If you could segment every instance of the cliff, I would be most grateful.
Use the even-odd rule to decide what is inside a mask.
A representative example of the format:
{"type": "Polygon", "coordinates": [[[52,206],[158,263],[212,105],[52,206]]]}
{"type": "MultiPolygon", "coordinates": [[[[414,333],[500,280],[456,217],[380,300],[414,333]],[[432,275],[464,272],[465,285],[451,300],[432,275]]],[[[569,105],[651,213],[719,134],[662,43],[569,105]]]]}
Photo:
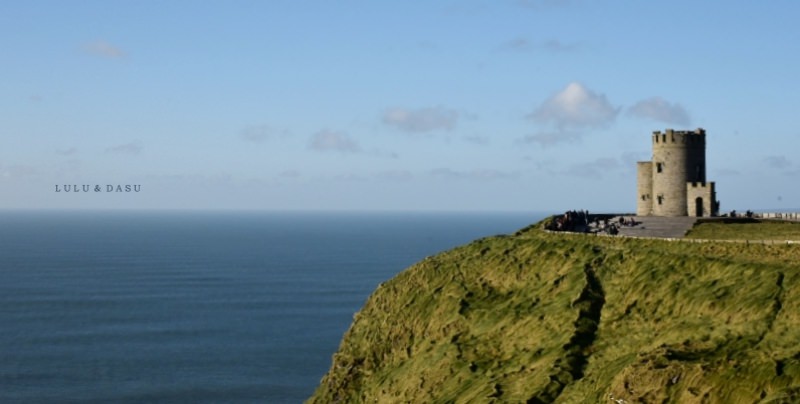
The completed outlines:
{"type": "Polygon", "coordinates": [[[696,243],[545,233],[533,226],[514,235],[485,238],[426,259],[379,286],[361,309],[344,337],[330,367],[309,403],[355,402],[530,402],[534,403],[627,402],[738,403],[800,401],[800,273],[800,245],[710,242],[696,243]]]}

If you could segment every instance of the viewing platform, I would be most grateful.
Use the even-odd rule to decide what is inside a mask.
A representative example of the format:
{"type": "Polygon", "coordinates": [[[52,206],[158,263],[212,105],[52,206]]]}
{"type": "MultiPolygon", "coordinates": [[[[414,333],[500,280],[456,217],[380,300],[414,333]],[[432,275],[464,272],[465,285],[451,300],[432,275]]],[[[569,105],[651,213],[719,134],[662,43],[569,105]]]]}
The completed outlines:
{"type": "MultiPolygon", "coordinates": [[[[635,237],[681,238],[690,230],[697,221],[697,217],[670,217],[648,216],[632,216],[637,224],[633,226],[618,226],[619,235],[635,237]]],[[[619,215],[610,221],[612,223],[619,223],[619,215]]],[[[626,220],[630,220],[631,216],[625,216],[626,220]]]]}

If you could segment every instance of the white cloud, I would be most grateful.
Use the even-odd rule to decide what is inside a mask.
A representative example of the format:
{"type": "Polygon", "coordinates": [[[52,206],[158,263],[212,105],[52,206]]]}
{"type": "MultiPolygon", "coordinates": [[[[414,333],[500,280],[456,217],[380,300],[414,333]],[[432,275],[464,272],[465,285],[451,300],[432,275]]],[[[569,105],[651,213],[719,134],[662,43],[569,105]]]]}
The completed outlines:
{"type": "Polygon", "coordinates": [[[462,139],[467,142],[479,145],[485,145],[489,144],[489,139],[487,136],[473,135],[471,136],[464,136],[462,139]]]}
{"type": "Polygon", "coordinates": [[[582,134],[573,131],[559,130],[554,131],[541,131],[524,137],[518,140],[523,143],[534,143],[544,147],[549,147],[561,142],[572,143],[579,141],[582,134]]]}
{"type": "Polygon", "coordinates": [[[54,171],[55,171],[58,178],[73,178],[80,173],[83,165],[82,161],[77,159],[66,159],[66,160],[54,162],[51,166],[54,171]]]}
{"type": "Polygon", "coordinates": [[[501,45],[500,49],[507,50],[519,51],[523,52],[532,51],[536,46],[528,39],[523,37],[517,37],[501,45]]]}
{"type": "Polygon", "coordinates": [[[613,158],[599,158],[590,162],[574,164],[567,168],[564,174],[578,177],[595,179],[599,179],[603,178],[604,174],[617,169],[620,168],[620,164],[618,160],[613,158]]]}
{"type": "Polygon", "coordinates": [[[103,57],[107,58],[116,59],[124,58],[127,54],[119,48],[107,42],[102,40],[97,41],[91,42],[84,45],[84,50],[89,53],[94,55],[103,57]]]}
{"type": "Polygon", "coordinates": [[[381,180],[397,182],[405,182],[410,180],[414,177],[412,173],[406,170],[387,170],[378,173],[377,178],[381,180]]]}
{"type": "Polygon", "coordinates": [[[581,45],[577,43],[565,43],[560,41],[556,39],[551,39],[543,42],[541,46],[545,49],[554,53],[575,51],[580,49],[581,45]]]}
{"type": "Polygon", "coordinates": [[[285,170],[278,173],[278,177],[288,179],[293,179],[298,178],[302,176],[301,172],[297,170],[285,170]]]}
{"type": "Polygon", "coordinates": [[[677,103],[671,103],[660,97],[651,97],[640,101],[628,109],[628,114],[634,116],[641,118],[649,119],[669,124],[683,125],[687,126],[691,124],[690,116],[683,106],[677,103]]]}
{"type": "Polygon", "coordinates": [[[330,177],[326,179],[321,179],[324,181],[353,182],[365,182],[369,181],[369,178],[361,174],[353,173],[340,173],[342,174],[337,174],[330,177]]]}
{"type": "Polygon", "coordinates": [[[523,37],[517,37],[501,45],[499,49],[520,52],[530,52],[540,50],[556,53],[572,52],[580,49],[581,45],[577,43],[566,43],[556,39],[550,39],[539,42],[535,42],[523,37]]]}
{"type": "Polygon", "coordinates": [[[8,166],[4,166],[0,165],[0,178],[13,179],[25,177],[31,177],[39,175],[41,171],[39,168],[33,166],[20,164],[13,164],[8,166]]]}
{"type": "Polygon", "coordinates": [[[714,170],[714,177],[723,176],[738,176],[742,174],[739,170],[727,168],[719,168],[714,170]]]}
{"type": "Polygon", "coordinates": [[[388,125],[393,126],[405,132],[418,133],[429,132],[439,130],[452,130],[456,125],[460,114],[456,111],[447,109],[441,107],[415,109],[399,108],[391,108],[385,111],[383,118],[383,122],[388,125]]]}
{"type": "Polygon", "coordinates": [[[77,153],[77,149],[74,147],[67,149],[60,149],[56,150],[56,152],[58,155],[65,156],[69,156],[73,155],[77,153]]]}
{"type": "Polygon", "coordinates": [[[782,156],[768,156],[763,159],[764,163],[768,165],[769,167],[777,169],[784,169],[789,168],[792,164],[786,157],[781,155],[782,156]]]}
{"type": "Polygon", "coordinates": [[[373,149],[369,151],[370,155],[382,158],[395,159],[399,158],[399,154],[396,152],[388,150],[380,149],[373,149]]]}
{"type": "Polygon", "coordinates": [[[549,158],[542,160],[535,159],[527,155],[524,159],[525,160],[533,163],[533,167],[534,167],[536,171],[545,173],[548,175],[552,176],[557,174],[554,168],[561,162],[557,160],[549,158]]]}
{"type": "Polygon", "coordinates": [[[335,151],[351,153],[356,153],[361,151],[361,150],[357,143],[345,134],[324,129],[313,135],[309,143],[309,149],[320,151],[335,151]]]}
{"type": "Polygon", "coordinates": [[[288,136],[288,131],[274,128],[268,125],[251,125],[246,127],[240,132],[239,137],[243,140],[256,143],[260,143],[277,137],[283,137],[288,136]]]}
{"type": "Polygon", "coordinates": [[[598,94],[588,89],[578,82],[571,82],[563,89],[543,101],[539,107],[529,114],[526,117],[541,125],[551,124],[554,130],[541,130],[534,134],[523,137],[520,141],[524,143],[536,143],[544,147],[550,146],[563,142],[578,142],[583,134],[581,130],[591,128],[605,128],[612,124],[616,118],[620,108],[614,108],[603,94],[598,94]]]}
{"type": "Polygon", "coordinates": [[[468,171],[459,171],[446,168],[439,168],[429,171],[430,175],[437,178],[441,178],[451,180],[478,180],[485,181],[517,178],[519,174],[515,172],[506,172],[498,170],[488,169],[480,169],[468,171]]]}
{"type": "Polygon", "coordinates": [[[141,142],[137,141],[133,142],[119,145],[110,147],[106,149],[106,153],[137,155],[141,153],[143,149],[141,142]]]}
{"type": "Polygon", "coordinates": [[[564,89],[548,98],[535,110],[526,117],[538,123],[552,123],[561,130],[568,128],[599,128],[606,127],[613,123],[620,109],[613,107],[604,94],[598,94],[588,89],[578,82],[571,82],[564,89]]]}

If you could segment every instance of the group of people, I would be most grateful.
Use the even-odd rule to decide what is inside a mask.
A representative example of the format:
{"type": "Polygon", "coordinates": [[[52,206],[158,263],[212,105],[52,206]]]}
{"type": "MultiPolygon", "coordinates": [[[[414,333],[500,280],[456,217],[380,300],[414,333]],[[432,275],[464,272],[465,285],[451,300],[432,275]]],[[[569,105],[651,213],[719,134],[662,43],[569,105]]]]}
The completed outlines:
{"type": "Polygon", "coordinates": [[[619,229],[622,227],[632,227],[641,223],[637,222],[634,217],[626,218],[624,216],[620,216],[617,223],[613,223],[609,224],[609,219],[606,218],[601,225],[599,219],[595,221],[598,231],[603,231],[611,235],[615,235],[619,234],[619,229]]]}
{"type": "Polygon", "coordinates": [[[589,215],[588,211],[574,211],[570,210],[561,215],[552,217],[550,222],[546,224],[545,228],[548,230],[557,231],[568,231],[572,232],[585,231],[588,229],[589,221],[589,215]]]}
{"type": "Polygon", "coordinates": [[[608,216],[601,219],[602,216],[595,215],[595,218],[590,218],[588,211],[576,211],[570,210],[561,215],[555,215],[545,225],[545,229],[553,231],[580,232],[586,233],[593,232],[604,232],[611,235],[619,234],[619,229],[624,226],[631,227],[641,224],[632,217],[628,218],[621,216],[617,222],[611,223],[608,216]]]}
{"type": "Polygon", "coordinates": [[[747,210],[745,214],[743,215],[740,213],[737,214],[736,210],[732,210],[729,215],[729,217],[735,218],[738,217],[742,217],[751,218],[754,216],[754,212],[750,211],[752,210],[747,210]]]}

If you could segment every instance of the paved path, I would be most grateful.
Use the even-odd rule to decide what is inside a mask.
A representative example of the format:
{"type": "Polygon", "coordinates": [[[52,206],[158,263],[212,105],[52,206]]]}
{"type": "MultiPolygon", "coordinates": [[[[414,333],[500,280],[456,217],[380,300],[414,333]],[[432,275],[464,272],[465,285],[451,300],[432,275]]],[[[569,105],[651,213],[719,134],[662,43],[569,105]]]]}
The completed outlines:
{"type": "MultiPolygon", "coordinates": [[[[618,236],[650,238],[661,238],[691,242],[719,242],[751,244],[798,244],[798,240],[748,240],[744,239],[730,240],[708,239],[686,239],[685,235],[698,220],[694,217],[669,217],[639,216],[623,215],[626,220],[633,217],[638,225],[631,227],[619,225],[620,216],[615,214],[595,214],[590,217],[591,226],[587,229],[582,226],[571,232],[563,233],[583,234],[586,229],[588,233],[595,233],[605,236],[610,236],[606,232],[599,229],[593,224],[596,218],[602,223],[607,218],[610,224],[614,224],[619,230],[618,236]]],[[[549,232],[553,230],[544,230],[549,232]]]]}
{"type": "MultiPolygon", "coordinates": [[[[697,218],[693,217],[661,217],[647,216],[643,217],[635,216],[635,220],[638,224],[633,227],[624,226],[620,227],[620,235],[639,237],[681,238],[684,237],[687,231],[692,228],[697,218]]],[[[612,223],[619,223],[619,217],[616,217],[609,222],[612,223]]],[[[627,220],[631,216],[626,216],[627,220]]]]}

